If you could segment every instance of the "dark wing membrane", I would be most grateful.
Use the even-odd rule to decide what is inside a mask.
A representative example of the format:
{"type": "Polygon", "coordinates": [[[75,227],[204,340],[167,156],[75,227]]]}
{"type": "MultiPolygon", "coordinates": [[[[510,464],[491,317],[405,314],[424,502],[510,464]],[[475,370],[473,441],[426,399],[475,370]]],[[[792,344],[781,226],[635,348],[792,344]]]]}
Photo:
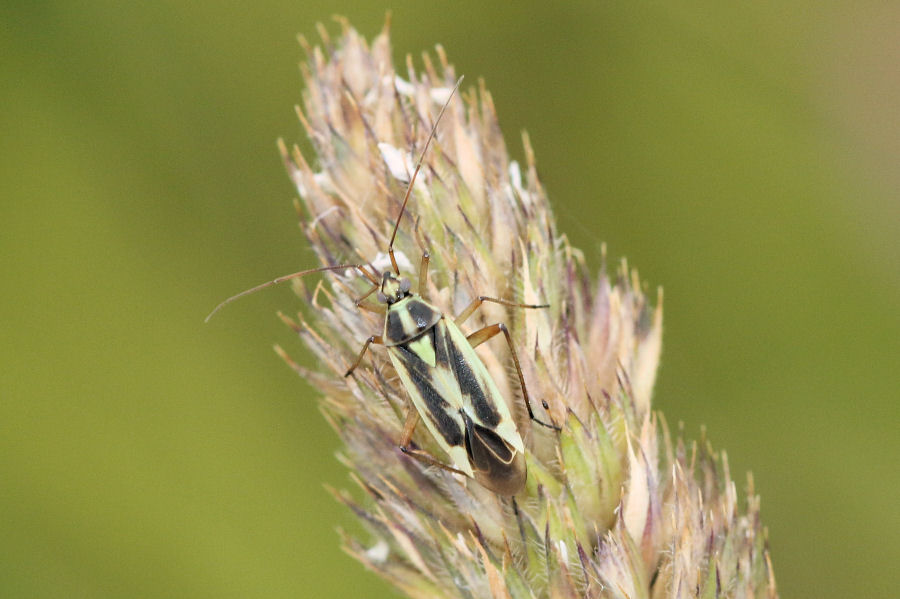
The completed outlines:
{"type": "Polygon", "coordinates": [[[489,429],[476,424],[469,418],[464,416],[466,427],[466,445],[473,467],[481,471],[489,471],[497,465],[503,466],[511,464],[517,451],[494,432],[489,429]]]}
{"type": "Polygon", "coordinates": [[[489,489],[502,495],[514,495],[524,487],[526,476],[526,468],[522,454],[493,431],[475,423],[467,415],[463,414],[466,428],[465,447],[477,481],[489,489]]]}

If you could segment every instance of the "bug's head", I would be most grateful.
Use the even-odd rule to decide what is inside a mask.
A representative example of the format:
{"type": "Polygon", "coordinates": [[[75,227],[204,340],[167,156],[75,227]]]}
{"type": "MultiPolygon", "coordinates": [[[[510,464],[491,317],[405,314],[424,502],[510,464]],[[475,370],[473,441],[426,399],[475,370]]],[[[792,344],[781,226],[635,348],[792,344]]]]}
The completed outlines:
{"type": "Polygon", "coordinates": [[[410,295],[411,283],[409,279],[399,277],[389,270],[383,274],[381,288],[378,294],[378,301],[390,305],[410,295]]]}

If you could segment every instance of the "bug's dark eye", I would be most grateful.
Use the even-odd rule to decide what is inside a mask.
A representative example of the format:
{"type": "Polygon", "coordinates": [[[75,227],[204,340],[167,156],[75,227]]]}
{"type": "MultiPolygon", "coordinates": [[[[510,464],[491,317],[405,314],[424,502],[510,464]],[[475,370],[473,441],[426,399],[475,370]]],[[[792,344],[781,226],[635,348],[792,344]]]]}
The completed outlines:
{"type": "Polygon", "coordinates": [[[387,297],[380,291],[378,292],[377,293],[377,298],[378,302],[383,303],[387,303],[387,297]]]}
{"type": "Polygon", "coordinates": [[[411,283],[409,279],[402,279],[400,283],[400,288],[401,292],[405,293],[409,291],[411,287],[411,283]]]}

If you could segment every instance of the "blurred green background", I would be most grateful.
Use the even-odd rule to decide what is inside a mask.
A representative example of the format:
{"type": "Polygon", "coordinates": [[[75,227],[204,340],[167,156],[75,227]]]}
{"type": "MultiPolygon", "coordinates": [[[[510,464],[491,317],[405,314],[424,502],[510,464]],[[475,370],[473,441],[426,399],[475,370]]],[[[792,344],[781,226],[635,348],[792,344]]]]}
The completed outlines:
{"type": "MultiPolygon", "coordinates": [[[[296,227],[290,202],[294,194],[276,152],[274,139],[305,140],[291,108],[300,101],[298,32],[316,40],[314,23],[339,12],[370,38],[380,29],[387,5],[357,2],[5,2],[1,6],[0,257],[2,264],[0,375],[0,597],[390,597],[391,591],[340,552],[334,528],[354,524],[322,487],[350,485],[334,458],[337,440],[319,416],[311,391],[270,351],[275,341],[304,356],[273,312],[299,305],[288,289],[271,290],[236,304],[206,327],[201,320],[219,300],[264,279],[315,264],[296,227]]],[[[561,227],[599,268],[603,240],[614,258],[626,255],[650,286],[666,288],[666,334],[655,404],[694,439],[705,424],[716,448],[727,449],[739,488],[754,471],[782,597],[896,596],[900,555],[897,460],[900,347],[900,5],[877,2],[686,3],[680,6],[405,1],[392,3],[395,58],[443,44],[469,85],[482,75],[492,90],[512,154],[521,159],[520,130],[528,129],[561,227]]]]}

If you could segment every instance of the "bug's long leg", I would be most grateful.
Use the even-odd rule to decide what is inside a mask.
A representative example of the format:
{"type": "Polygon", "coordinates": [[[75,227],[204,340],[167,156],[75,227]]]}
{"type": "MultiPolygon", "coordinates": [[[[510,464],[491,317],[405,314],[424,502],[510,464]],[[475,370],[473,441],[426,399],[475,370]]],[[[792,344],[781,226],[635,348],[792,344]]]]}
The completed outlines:
{"type": "Polygon", "coordinates": [[[383,341],[381,336],[373,335],[367,339],[357,359],[351,367],[347,371],[344,376],[346,377],[350,375],[359,365],[364,357],[367,350],[372,343],[376,344],[383,345],[383,341]]]}
{"type": "Polygon", "coordinates": [[[408,448],[409,444],[411,441],[414,430],[420,418],[418,411],[412,405],[408,409],[403,431],[399,442],[399,446],[401,449],[408,448]]]}
{"type": "Polygon", "coordinates": [[[454,468],[443,463],[426,452],[408,447],[401,446],[400,449],[403,453],[425,463],[453,473],[468,476],[465,472],[454,468]]]}
{"type": "Polygon", "coordinates": [[[382,304],[376,304],[369,302],[359,301],[355,304],[358,309],[370,312],[381,315],[385,315],[387,311],[387,306],[382,304]]]}
{"type": "Polygon", "coordinates": [[[418,293],[422,298],[425,298],[425,294],[427,283],[428,271],[430,259],[430,255],[426,250],[422,256],[418,284],[419,288],[418,293]]]}
{"type": "Polygon", "coordinates": [[[404,453],[424,463],[455,473],[465,475],[465,473],[457,469],[448,466],[426,452],[419,450],[410,447],[412,436],[416,426],[420,418],[418,411],[414,407],[410,407],[408,411],[399,445],[400,450],[404,453]]]}
{"type": "Polygon", "coordinates": [[[487,326],[467,336],[467,339],[473,348],[490,339],[501,332],[505,335],[514,363],[522,391],[523,399],[530,419],[543,426],[556,430],[561,430],[560,427],[543,422],[534,415],[530,402],[530,398],[525,383],[524,378],[511,336],[505,324],[501,323],[487,326]]]}
{"type": "Polygon", "coordinates": [[[366,311],[381,315],[385,315],[387,311],[387,306],[383,304],[378,304],[370,302],[366,302],[365,300],[382,287],[377,281],[365,294],[355,300],[355,304],[357,308],[366,311]]]}
{"type": "Polygon", "coordinates": [[[380,288],[380,283],[376,283],[363,295],[356,299],[355,302],[357,306],[374,293],[380,288]]]}
{"type": "Polygon", "coordinates": [[[549,307],[549,304],[543,304],[537,305],[517,303],[502,299],[485,296],[480,296],[475,299],[455,319],[455,324],[460,325],[466,320],[485,302],[491,302],[506,306],[528,309],[537,309],[549,307]]]}

